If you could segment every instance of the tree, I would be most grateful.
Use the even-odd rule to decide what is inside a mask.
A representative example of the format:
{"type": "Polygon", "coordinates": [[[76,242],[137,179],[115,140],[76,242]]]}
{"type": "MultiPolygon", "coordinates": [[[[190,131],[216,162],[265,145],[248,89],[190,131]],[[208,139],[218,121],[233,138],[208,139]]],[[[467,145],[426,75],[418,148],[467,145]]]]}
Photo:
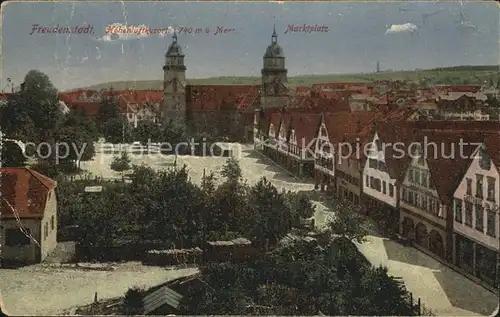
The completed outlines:
{"type": "Polygon", "coordinates": [[[38,142],[51,142],[63,115],[59,105],[57,89],[53,85],[47,75],[37,70],[32,70],[27,73],[21,86],[21,90],[16,93],[9,100],[7,106],[2,109],[1,117],[2,117],[1,123],[7,136],[25,141],[38,142]]]}
{"type": "Polygon", "coordinates": [[[114,144],[126,142],[127,143],[131,141],[132,139],[130,126],[128,122],[125,118],[121,117],[112,118],[107,121],[104,125],[105,126],[105,130],[104,134],[107,142],[116,143],[114,144]]]}
{"type": "Polygon", "coordinates": [[[136,286],[135,287],[129,288],[124,297],[123,304],[123,313],[127,315],[141,315],[144,311],[143,298],[145,295],[145,290],[136,286]]]}
{"type": "Polygon", "coordinates": [[[19,145],[12,141],[3,141],[0,145],[0,155],[1,167],[23,167],[26,162],[26,157],[19,145]]]}
{"type": "Polygon", "coordinates": [[[261,257],[242,263],[217,263],[200,266],[205,288],[195,287],[189,289],[181,304],[187,314],[212,315],[228,314],[255,315],[316,315],[320,312],[327,315],[412,315],[412,310],[408,298],[408,293],[404,287],[388,276],[386,268],[373,268],[351,241],[342,238],[338,243],[334,241],[326,245],[316,246],[303,240],[280,247],[261,257]]]}
{"type": "Polygon", "coordinates": [[[221,171],[221,175],[225,178],[227,182],[234,184],[238,183],[242,178],[242,172],[241,168],[237,159],[233,157],[230,157],[226,162],[221,171]]]}
{"type": "Polygon", "coordinates": [[[154,122],[148,121],[141,121],[133,132],[134,140],[140,141],[141,143],[146,144],[150,141],[153,142],[161,142],[161,135],[162,131],[160,126],[154,122]]]}
{"type": "Polygon", "coordinates": [[[331,232],[334,234],[360,243],[365,241],[366,237],[373,229],[373,225],[361,216],[353,205],[346,201],[338,201],[333,207],[334,218],[329,224],[331,232]]]}
{"type": "Polygon", "coordinates": [[[111,169],[118,172],[122,172],[130,169],[131,167],[130,165],[131,161],[126,151],[123,151],[120,156],[115,157],[110,166],[111,169]]]}
{"type": "Polygon", "coordinates": [[[307,219],[313,216],[315,211],[315,207],[311,201],[310,197],[306,193],[300,192],[294,192],[290,191],[285,194],[285,201],[293,214],[294,222],[297,223],[302,219],[307,219]]]}
{"type": "Polygon", "coordinates": [[[275,243],[291,230],[293,222],[293,216],[291,211],[284,200],[283,194],[279,193],[277,189],[264,177],[250,189],[249,202],[252,217],[244,220],[252,227],[250,234],[251,240],[256,242],[258,245],[263,246],[269,243],[275,243]]]}
{"type": "Polygon", "coordinates": [[[119,119],[120,115],[117,102],[114,96],[108,96],[103,98],[100,104],[99,109],[97,116],[97,126],[103,134],[105,131],[105,124],[112,119],[119,119]]]}

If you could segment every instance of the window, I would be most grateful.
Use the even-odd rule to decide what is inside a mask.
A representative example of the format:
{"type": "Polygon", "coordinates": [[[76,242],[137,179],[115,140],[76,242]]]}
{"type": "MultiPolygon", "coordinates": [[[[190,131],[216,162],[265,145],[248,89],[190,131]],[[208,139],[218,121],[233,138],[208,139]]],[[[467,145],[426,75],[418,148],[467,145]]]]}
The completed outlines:
{"type": "Polygon", "coordinates": [[[475,226],[476,230],[483,232],[484,230],[484,223],[483,216],[484,210],[483,206],[478,204],[478,205],[475,206],[476,224],[475,226]]]}
{"type": "Polygon", "coordinates": [[[477,174],[476,175],[476,197],[481,198],[483,198],[483,175],[477,174]]]}
{"type": "Polygon", "coordinates": [[[419,193],[416,193],[415,191],[414,196],[414,205],[419,208],[420,208],[420,197],[419,193]]]}
{"type": "Polygon", "coordinates": [[[427,188],[428,186],[428,173],[425,171],[423,171],[421,177],[421,184],[422,186],[427,188]]]}
{"type": "Polygon", "coordinates": [[[495,202],[495,191],[496,179],[493,177],[487,177],[487,200],[493,202],[495,202]]]}
{"type": "Polygon", "coordinates": [[[495,212],[487,208],[487,228],[486,233],[490,236],[495,237],[496,235],[496,229],[495,224],[496,226],[496,222],[495,220],[496,216],[495,212]]]}
{"type": "Polygon", "coordinates": [[[480,168],[484,170],[489,171],[491,167],[491,161],[484,148],[482,147],[479,152],[479,164],[480,168]]]}
{"type": "Polygon", "coordinates": [[[415,182],[417,185],[421,185],[421,172],[419,170],[415,170],[414,172],[415,174],[414,176],[415,182]]]}
{"type": "Polygon", "coordinates": [[[408,179],[411,184],[412,183],[414,182],[413,174],[413,170],[409,169],[409,170],[408,174],[409,172],[408,179]]]}
{"type": "Polygon", "coordinates": [[[423,166],[425,166],[424,156],[422,155],[421,154],[418,158],[418,165],[423,166]]]}
{"type": "MultiPolygon", "coordinates": [[[[6,234],[5,241],[6,245],[12,247],[29,245],[30,243],[30,238],[24,233],[19,230],[21,229],[16,228],[14,229],[6,229],[5,234],[6,234]]],[[[30,229],[24,229],[29,233],[30,233],[30,229]]]]}
{"type": "Polygon", "coordinates": [[[44,226],[44,238],[45,240],[48,236],[48,227],[49,229],[48,225],[48,222],[46,222],[44,226]]]}
{"type": "Polygon", "coordinates": [[[377,167],[377,161],[374,159],[370,158],[369,161],[369,167],[373,169],[376,169],[377,167]]]}
{"type": "Polygon", "coordinates": [[[390,184],[389,185],[389,196],[394,197],[394,185],[390,184]]]}
{"type": "Polygon", "coordinates": [[[466,179],[467,185],[467,195],[472,195],[472,179],[468,178],[466,179]]]}
{"type": "Polygon", "coordinates": [[[425,195],[423,195],[422,198],[422,204],[421,209],[429,212],[430,210],[430,203],[429,196],[425,195]]]}
{"type": "Polygon", "coordinates": [[[51,230],[54,230],[55,226],[55,219],[54,215],[52,215],[51,220],[51,230]]]}
{"type": "Polygon", "coordinates": [[[455,220],[457,222],[462,223],[462,200],[459,199],[455,199],[454,202],[455,220]]]}
{"type": "Polygon", "coordinates": [[[383,194],[386,194],[386,182],[384,181],[383,180],[382,187],[383,194]]]}
{"type": "Polygon", "coordinates": [[[366,175],[365,182],[365,186],[368,187],[370,186],[369,181],[369,177],[370,176],[366,175]]]}
{"type": "Polygon", "coordinates": [[[473,207],[472,203],[468,202],[465,202],[465,225],[472,227],[472,211],[473,207]]]}
{"type": "Polygon", "coordinates": [[[412,205],[414,204],[414,194],[413,192],[409,190],[408,193],[408,203],[412,205]]]}

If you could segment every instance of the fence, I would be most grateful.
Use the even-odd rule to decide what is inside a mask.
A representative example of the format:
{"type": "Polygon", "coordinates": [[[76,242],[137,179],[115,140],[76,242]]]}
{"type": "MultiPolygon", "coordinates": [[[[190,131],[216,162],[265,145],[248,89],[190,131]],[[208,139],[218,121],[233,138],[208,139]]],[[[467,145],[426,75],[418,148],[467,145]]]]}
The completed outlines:
{"type": "Polygon", "coordinates": [[[413,295],[410,291],[409,296],[409,303],[411,307],[411,316],[435,316],[432,312],[423,305],[420,298],[417,298],[416,303],[414,300],[413,295]]]}

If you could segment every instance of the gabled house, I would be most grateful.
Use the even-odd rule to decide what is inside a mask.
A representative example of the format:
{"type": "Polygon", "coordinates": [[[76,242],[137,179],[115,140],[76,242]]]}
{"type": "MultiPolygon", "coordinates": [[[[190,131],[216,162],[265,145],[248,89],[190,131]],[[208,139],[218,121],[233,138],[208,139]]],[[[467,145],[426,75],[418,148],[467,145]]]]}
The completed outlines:
{"type": "Polygon", "coordinates": [[[316,143],[317,133],[321,117],[320,113],[298,112],[292,112],[290,117],[289,136],[289,148],[287,169],[301,178],[314,178],[314,166],[315,158],[314,154],[316,143]]]}
{"type": "Polygon", "coordinates": [[[429,252],[451,262],[452,250],[453,215],[452,205],[453,195],[471,161],[471,155],[474,150],[474,146],[470,144],[481,138],[472,131],[421,130],[417,134],[416,140],[406,149],[411,157],[411,161],[406,172],[401,188],[400,207],[401,235],[415,241],[415,246],[425,252],[429,252]]]}
{"type": "Polygon", "coordinates": [[[29,264],[42,262],[54,249],[57,245],[57,200],[55,192],[56,185],[55,181],[37,172],[27,168],[0,168],[0,210],[1,214],[0,229],[0,241],[2,250],[1,257],[4,262],[9,262],[29,264]]]}
{"type": "Polygon", "coordinates": [[[472,156],[472,161],[454,194],[453,208],[454,212],[453,257],[453,264],[469,274],[492,286],[496,283],[496,260],[499,249],[499,238],[500,230],[499,226],[500,184],[500,132],[486,134],[483,142],[475,150],[472,156]]]}
{"type": "Polygon", "coordinates": [[[288,147],[289,132],[291,117],[291,113],[283,113],[280,120],[279,127],[277,133],[277,137],[278,145],[277,143],[278,157],[278,163],[283,166],[287,166],[288,162],[288,155],[289,145],[288,147]]]}
{"type": "Polygon", "coordinates": [[[269,136],[269,130],[271,123],[272,116],[277,113],[281,113],[281,109],[265,109],[261,108],[254,111],[254,148],[260,151],[263,151],[265,146],[264,144],[268,142],[269,136]]]}
{"type": "Polygon", "coordinates": [[[399,232],[399,194],[400,186],[411,158],[404,149],[410,144],[415,130],[413,124],[409,122],[399,121],[401,122],[386,122],[374,127],[374,131],[369,141],[370,145],[367,149],[367,155],[363,170],[363,212],[382,225],[380,229],[384,230],[389,234],[394,234],[399,232]],[[398,147],[403,148],[403,151],[399,151],[398,147]]]}
{"type": "Polygon", "coordinates": [[[273,161],[277,161],[278,157],[277,151],[278,141],[278,134],[281,123],[282,112],[278,112],[280,113],[275,113],[271,114],[268,127],[264,129],[267,130],[267,139],[264,143],[264,147],[263,151],[265,155],[272,159],[273,161]]]}
{"type": "Polygon", "coordinates": [[[320,131],[324,127],[327,131],[321,131],[321,140],[323,148],[323,155],[320,155],[315,165],[316,169],[316,188],[321,187],[341,199],[346,199],[357,205],[360,203],[361,173],[362,169],[360,164],[363,159],[363,151],[355,150],[363,145],[366,140],[366,128],[375,118],[382,117],[383,113],[373,112],[345,112],[340,112],[324,113],[322,118],[320,131]],[[328,143],[325,143],[324,133],[328,136],[328,143]],[[329,169],[332,163],[334,169],[329,169]]]}
{"type": "Polygon", "coordinates": [[[334,148],[330,141],[328,134],[327,121],[331,117],[322,115],[318,132],[316,145],[315,150],[315,162],[314,167],[315,171],[316,187],[319,187],[321,184],[321,191],[325,191],[325,186],[327,186],[327,191],[331,192],[331,186],[328,186],[334,184],[335,169],[334,166],[334,148]]]}

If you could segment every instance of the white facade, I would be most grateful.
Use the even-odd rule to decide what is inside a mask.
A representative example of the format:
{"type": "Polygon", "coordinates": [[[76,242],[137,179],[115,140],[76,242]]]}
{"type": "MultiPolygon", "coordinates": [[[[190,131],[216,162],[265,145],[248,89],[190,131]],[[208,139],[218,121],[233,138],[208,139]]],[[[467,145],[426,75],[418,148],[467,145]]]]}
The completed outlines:
{"type": "Polygon", "coordinates": [[[292,128],[290,129],[289,144],[290,150],[289,155],[297,159],[301,159],[302,157],[302,149],[298,143],[297,140],[295,130],[296,129],[292,128]]]}
{"type": "Polygon", "coordinates": [[[453,206],[454,214],[454,231],[493,249],[499,249],[498,235],[500,234],[499,219],[500,189],[500,178],[499,171],[489,156],[482,149],[476,152],[467,172],[454,194],[454,202],[453,206]]]}
{"type": "Polygon", "coordinates": [[[486,121],[490,120],[490,115],[482,113],[481,109],[476,111],[458,112],[452,112],[444,111],[442,114],[445,120],[469,120],[482,121],[486,121]]]}
{"type": "Polygon", "coordinates": [[[334,163],[333,146],[331,145],[326,126],[324,122],[322,122],[318,133],[316,145],[315,150],[315,159],[314,168],[317,170],[332,176],[334,176],[335,172],[334,163]]]}
{"type": "Polygon", "coordinates": [[[281,152],[287,153],[288,151],[287,129],[287,128],[284,121],[282,119],[278,133],[278,150],[281,152]]]}
{"type": "Polygon", "coordinates": [[[368,195],[393,207],[397,207],[397,195],[396,180],[391,178],[387,170],[383,146],[380,146],[380,140],[378,134],[375,134],[371,144],[373,144],[363,169],[363,192],[368,195]]]}
{"type": "Polygon", "coordinates": [[[276,129],[272,123],[270,123],[268,135],[268,141],[266,144],[271,147],[276,147],[277,143],[276,134],[276,129]]]}
{"type": "Polygon", "coordinates": [[[440,200],[438,193],[433,184],[428,166],[426,160],[414,157],[406,173],[403,183],[402,195],[400,203],[401,207],[420,215],[431,222],[437,223],[444,227],[446,226],[446,211],[440,200]]]}

